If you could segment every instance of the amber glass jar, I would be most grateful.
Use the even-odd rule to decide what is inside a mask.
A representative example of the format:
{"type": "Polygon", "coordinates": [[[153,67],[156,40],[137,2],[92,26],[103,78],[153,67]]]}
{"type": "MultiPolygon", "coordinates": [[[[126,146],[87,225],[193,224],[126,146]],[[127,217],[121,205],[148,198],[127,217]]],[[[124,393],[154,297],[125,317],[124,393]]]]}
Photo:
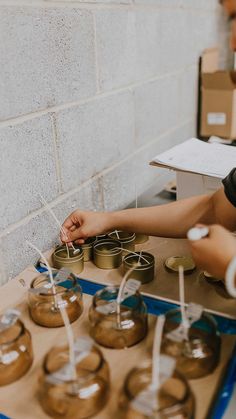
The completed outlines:
{"type": "Polygon", "coordinates": [[[92,305],[89,312],[89,316],[91,327],[91,335],[97,343],[106,347],[119,349],[132,346],[142,340],[146,335],[148,330],[147,313],[147,309],[141,295],[138,291],[133,295],[129,297],[121,303],[121,307],[120,316],[118,316],[115,303],[118,295],[119,287],[107,287],[97,292],[93,298],[92,305]],[[109,308],[108,304],[113,303],[109,308]],[[105,306],[105,312],[103,309],[105,306]]]}
{"type": "Polygon", "coordinates": [[[221,339],[214,318],[206,313],[203,313],[200,319],[194,322],[191,326],[188,333],[189,340],[175,341],[171,339],[169,334],[179,326],[181,321],[181,313],[179,309],[169,311],[166,315],[166,318],[163,335],[161,352],[176,358],[177,363],[175,367],[189,379],[193,379],[203,377],[211,373],[215,369],[218,364],[220,355],[221,339]]]}
{"type": "Polygon", "coordinates": [[[52,374],[56,373],[68,364],[69,359],[68,347],[58,348],[52,348],[50,352],[46,355],[43,365],[43,371],[40,378],[39,396],[39,400],[45,412],[54,418],[73,419],[84,419],[96,415],[105,405],[108,399],[109,393],[109,368],[101,352],[97,347],[93,346],[88,354],[76,364],[76,378],[69,378],[53,379],[52,374]]]}
{"type": "MultiPolygon", "coordinates": [[[[145,362],[143,365],[136,367],[130,371],[125,380],[121,396],[120,404],[124,411],[123,417],[126,419],[144,419],[148,418],[153,419],[194,419],[195,403],[194,397],[186,380],[181,374],[175,371],[173,375],[161,384],[160,388],[156,391],[156,399],[157,405],[156,409],[152,407],[150,413],[144,412],[135,405],[134,401],[143,391],[147,390],[151,383],[151,360],[145,362]]],[[[145,404],[148,402],[145,399],[145,404]]]]}
{"type": "Polygon", "coordinates": [[[56,327],[63,326],[64,324],[57,302],[60,298],[65,305],[65,306],[69,319],[71,323],[78,319],[83,310],[82,295],[82,290],[74,275],[70,275],[67,280],[56,286],[56,296],[54,296],[52,289],[50,286],[49,278],[47,274],[42,274],[32,281],[28,294],[29,312],[34,322],[42,326],[49,327],[56,327]]]}
{"type": "Polygon", "coordinates": [[[31,336],[29,332],[25,327],[21,320],[18,319],[13,325],[0,331],[0,386],[6,385],[11,383],[17,380],[25,374],[29,369],[33,361],[33,353],[32,349],[31,336]]]}

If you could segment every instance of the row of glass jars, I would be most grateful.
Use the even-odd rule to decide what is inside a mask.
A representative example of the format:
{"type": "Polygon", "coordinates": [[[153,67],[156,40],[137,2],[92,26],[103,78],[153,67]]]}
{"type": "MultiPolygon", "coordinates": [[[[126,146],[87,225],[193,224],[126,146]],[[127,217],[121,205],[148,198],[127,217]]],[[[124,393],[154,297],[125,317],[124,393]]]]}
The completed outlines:
{"type": "MultiPolygon", "coordinates": [[[[118,287],[106,287],[96,293],[89,311],[89,318],[91,326],[91,335],[98,344],[111,348],[123,348],[135,345],[146,336],[148,330],[147,307],[138,291],[124,300],[121,305],[121,309],[118,317],[116,307],[113,303],[117,301],[118,287]]],[[[220,338],[214,320],[208,315],[204,313],[199,320],[192,325],[189,331],[189,341],[175,342],[169,338],[170,332],[178,327],[181,321],[181,312],[177,309],[167,313],[161,351],[176,358],[177,362],[177,371],[182,373],[188,378],[199,378],[213,371],[219,361],[220,345],[220,338]]],[[[30,368],[32,361],[32,350],[30,334],[24,327],[23,323],[18,319],[12,327],[0,332],[0,339],[1,360],[0,365],[0,385],[7,384],[19,378],[30,368]]],[[[68,393],[68,383],[48,382],[45,377],[62,368],[66,357],[61,355],[66,349],[52,349],[52,354],[46,357],[43,366],[44,374],[41,383],[41,393],[40,400],[45,410],[54,417],[62,417],[56,415],[64,415],[63,417],[77,417],[82,418],[87,416],[75,416],[71,413],[64,413],[67,406],[74,409],[68,401],[59,402],[59,408],[56,401],[64,398],[64,393],[68,393]],[[52,407],[53,403],[50,398],[50,394],[54,398],[56,406],[52,407]],[[55,412],[57,408],[63,413],[55,412]]],[[[48,327],[56,327],[64,325],[59,311],[57,307],[47,274],[42,274],[33,281],[29,293],[29,309],[31,317],[37,324],[48,327]]],[[[75,321],[81,314],[83,309],[82,300],[82,290],[73,274],[56,286],[56,293],[66,304],[66,308],[70,322],[75,321]]],[[[138,385],[131,392],[129,384],[125,384],[129,396],[124,399],[131,400],[150,378],[150,367],[136,368],[126,381],[132,379],[132,374],[140,376],[140,388],[137,379],[130,382],[138,385]],[[142,373],[147,377],[142,382],[142,373]]],[[[86,361],[87,369],[95,367],[93,371],[97,371],[97,366],[90,360],[102,356],[97,347],[94,354],[86,361]]],[[[79,363],[77,372],[81,386],[77,387],[75,393],[79,389],[84,388],[81,383],[88,383],[81,370],[83,364],[79,363]]],[[[83,394],[93,395],[93,390],[101,385],[93,382],[83,394]]],[[[107,377],[107,385],[103,384],[104,391],[108,394],[109,381],[107,377]]],[[[95,405],[100,406],[97,400],[95,405]]],[[[78,401],[78,394],[75,399],[78,401]]],[[[99,384],[101,379],[99,374],[99,384]]]]}

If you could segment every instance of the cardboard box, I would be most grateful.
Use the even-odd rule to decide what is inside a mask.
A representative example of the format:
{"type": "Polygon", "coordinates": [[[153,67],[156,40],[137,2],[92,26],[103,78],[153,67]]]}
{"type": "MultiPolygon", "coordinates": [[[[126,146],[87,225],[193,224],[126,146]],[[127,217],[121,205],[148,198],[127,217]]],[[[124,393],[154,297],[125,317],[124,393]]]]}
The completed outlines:
{"type": "Polygon", "coordinates": [[[225,138],[236,139],[236,71],[218,71],[218,49],[210,49],[204,51],[202,59],[201,90],[201,123],[200,134],[204,137],[208,137],[212,135],[216,135],[225,138]]]}

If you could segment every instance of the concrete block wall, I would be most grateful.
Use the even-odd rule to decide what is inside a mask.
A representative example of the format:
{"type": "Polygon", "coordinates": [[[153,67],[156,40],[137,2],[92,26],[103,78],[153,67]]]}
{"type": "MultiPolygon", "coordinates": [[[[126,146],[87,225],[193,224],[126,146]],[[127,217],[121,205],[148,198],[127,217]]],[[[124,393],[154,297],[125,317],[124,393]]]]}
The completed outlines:
{"type": "Polygon", "coordinates": [[[47,199],[61,221],[76,207],[97,210],[111,210],[123,207],[134,199],[135,181],[140,194],[164,172],[148,166],[148,162],[155,155],[195,134],[197,78],[198,58],[204,48],[213,46],[219,43],[224,47],[227,31],[227,24],[217,0],[4,0],[0,0],[0,163],[0,284],[4,282],[35,261],[37,256],[24,242],[29,239],[44,251],[57,241],[58,229],[40,202],[39,193],[47,199]]]}

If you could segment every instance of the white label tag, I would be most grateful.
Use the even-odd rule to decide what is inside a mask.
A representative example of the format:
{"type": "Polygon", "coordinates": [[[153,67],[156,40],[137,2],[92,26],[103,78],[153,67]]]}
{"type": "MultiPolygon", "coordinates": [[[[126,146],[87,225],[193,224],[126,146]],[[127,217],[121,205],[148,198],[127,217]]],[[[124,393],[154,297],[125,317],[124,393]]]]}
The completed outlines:
{"type": "Polygon", "coordinates": [[[135,279],[129,279],[126,283],[122,293],[121,301],[123,301],[131,296],[135,294],[140,287],[141,286],[141,282],[135,279]]]}
{"type": "Polygon", "coordinates": [[[112,301],[111,303],[106,304],[97,306],[96,309],[96,311],[102,314],[109,314],[115,312],[117,309],[117,303],[116,301],[112,301]]]}
{"type": "Polygon", "coordinates": [[[200,319],[203,311],[203,307],[200,305],[194,303],[190,303],[186,309],[185,314],[186,312],[186,318],[188,323],[184,324],[183,322],[175,329],[167,334],[167,338],[175,342],[181,342],[185,340],[188,340],[188,333],[189,329],[193,323],[200,319]]]}
{"type": "Polygon", "coordinates": [[[207,124],[210,125],[225,125],[226,123],[226,114],[224,113],[208,113],[207,116],[207,124]]]}
{"type": "Polygon", "coordinates": [[[70,271],[66,268],[61,268],[56,275],[54,279],[54,282],[57,284],[61,283],[59,282],[64,282],[68,279],[70,275],[70,271]]]}
{"type": "Polygon", "coordinates": [[[2,331],[10,327],[15,324],[20,315],[20,313],[18,310],[12,309],[7,309],[0,319],[0,331],[2,331]]]}
{"type": "MultiPolygon", "coordinates": [[[[91,338],[87,337],[81,337],[76,340],[74,344],[75,360],[76,364],[77,364],[87,357],[91,350],[93,345],[93,341],[91,338]]],[[[47,376],[47,382],[51,383],[52,384],[58,384],[64,382],[72,381],[74,378],[74,371],[73,366],[69,363],[67,363],[59,370],[54,373],[47,376]]]]}
{"type": "Polygon", "coordinates": [[[0,357],[0,362],[4,364],[4,365],[8,365],[15,361],[19,356],[19,353],[16,351],[11,351],[11,352],[4,354],[3,353],[0,357]]]}

